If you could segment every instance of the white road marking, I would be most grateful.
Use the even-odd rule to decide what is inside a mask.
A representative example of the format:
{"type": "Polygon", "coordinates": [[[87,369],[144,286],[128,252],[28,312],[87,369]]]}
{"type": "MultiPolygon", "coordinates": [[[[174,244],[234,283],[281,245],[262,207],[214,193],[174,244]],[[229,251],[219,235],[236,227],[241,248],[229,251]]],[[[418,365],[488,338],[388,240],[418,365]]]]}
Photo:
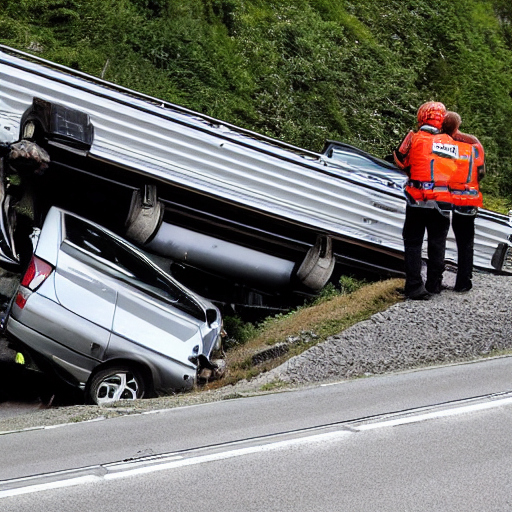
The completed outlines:
{"type": "Polygon", "coordinates": [[[353,427],[357,431],[363,431],[396,426],[436,419],[469,413],[493,408],[512,404],[512,397],[475,404],[464,406],[417,415],[374,423],[365,424],[358,427],[353,427]]]}
{"type": "MultiPolygon", "coordinates": [[[[0,499],[30,493],[67,487],[126,478],[167,470],[237,457],[252,454],[284,449],[294,446],[317,443],[351,434],[347,429],[325,433],[281,441],[205,455],[193,456],[188,458],[181,456],[170,457],[170,462],[157,462],[141,467],[129,469],[134,463],[128,462],[123,464],[107,465],[101,467],[107,471],[104,475],[89,475],[65,478],[61,480],[38,484],[34,484],[0,491],[0,499]]],[[[46,474],[44,478],[50,478],[53,474],[46,474]]],[[[25,479],[18,479],[20,483],[25,479]]],[[[17,482],[11,480],[11,484],[17,482]]]]}
{"type": "Polygon", "coordinates": [[[105,474],[105,480],[111,480],[151,473],[157,471],[180,468],[181,467],[228,459],[253,454],[285,449],[296,446],[319,443],[351,434],[351,432],[346,430],[340,430],[338,431],[325,433],[293,439],[254,446],[205,455],[183,458],[165,463],[136,469],[125,470],[120,473],[105,474]]]}
{"type": "Polygon", "coordinates": [[[87,475],[85,476],[61,480],[49,483],[40,484],[36,484],[18,488],[2,491],[0,493],[0,498],[10,497],[25,494],[73,486],[91,483],[99,481],[101,478],[94,475],[87,475]]]}
{"type": "Polygon", "coordinates": [[[76,473],[81,472],[73,476],[73,470],[11,480],[0,482],[0,499],[30,493],[107,481],[111,481],[194,465],[253,454],[288,449],[295,446],[312,444],[335,440],[360,432],[450,417],[504,406],[512,405],[512,397],[501,398],[464,406],[459,406],[433,412],[417,414],[389,420],[357,425],[358,421],[341,423],[337,426],[331,425],[329,429],[338,428],[333,431],[318,433],[318,429],[288,433],[300,436],[283,440],[265,442],[265,438],[254,439],[250,441],[254,445],[232,449],[243,442],[236,442],[214,448],[215,452],[201,455],[196,453],[205,449],[191,450],[188,455],[184,453],[153,456],[136,460],[77,469],[76,473]],[[85,474],[88,470],[92,474],[85,474]]]}

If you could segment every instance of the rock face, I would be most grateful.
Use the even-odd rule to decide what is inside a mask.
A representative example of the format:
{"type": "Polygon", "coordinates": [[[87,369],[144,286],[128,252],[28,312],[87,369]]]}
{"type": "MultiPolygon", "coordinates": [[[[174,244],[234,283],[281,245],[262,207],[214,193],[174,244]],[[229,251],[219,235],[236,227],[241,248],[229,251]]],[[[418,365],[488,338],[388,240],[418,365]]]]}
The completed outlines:
{"type": "Polygon", "coordinates": [[[466,360],[512,349],[512,277],[479,273],[474,275],[472,291],[465,293],[456,293],[448,288],[428,301],[407,301],[394,305],[387,310],[377,314],[316,346],[269,372],[255,379],[259,385],[276,381],[294,384],[303,384],[344,379],[403,370],[421,366],[466,360]]]}

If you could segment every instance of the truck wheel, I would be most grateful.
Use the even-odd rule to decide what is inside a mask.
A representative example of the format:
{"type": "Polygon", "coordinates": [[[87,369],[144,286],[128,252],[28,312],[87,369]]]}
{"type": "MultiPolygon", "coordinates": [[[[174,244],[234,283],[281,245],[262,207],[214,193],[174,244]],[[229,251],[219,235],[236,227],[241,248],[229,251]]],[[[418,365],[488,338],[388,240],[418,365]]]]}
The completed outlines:
{"type": "Polygon", "coordinates": [[[145,244],[154,236],[161,224],[163,218],[164,208],[158,199],[156,186],[152,185],[147,185],[141,190],[134,191],[128,215],[125,226],[125,233],[127,238],[139,244],[145,244]]]}
{"type": "Polygon", "coordinates": [[[316,241],[315,245],[311,247],[297,272],[297,277],[302,284],[313,291],[318,292],[325,286],[332,274],[335,263],[335,258],[333,254],[332,243],[332,238],[325,236],[319,236],[316,241]]]}

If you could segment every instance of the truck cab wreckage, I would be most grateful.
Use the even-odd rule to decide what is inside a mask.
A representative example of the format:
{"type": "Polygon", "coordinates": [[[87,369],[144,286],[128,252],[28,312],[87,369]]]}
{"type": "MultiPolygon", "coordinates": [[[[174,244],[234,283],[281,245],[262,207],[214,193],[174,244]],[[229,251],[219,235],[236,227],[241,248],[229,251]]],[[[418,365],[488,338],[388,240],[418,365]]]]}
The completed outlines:
{"type": "MultiPolygon", "coordinates": [[[[403,188],[406,177],[394,165],[348,145],[329,140],[321,153],[305,150],[116,85],[24,53],[0,45],[0,142],[7,148],[24,146],[46,158],[44,173],[23,180],[23,169],[5,149],[2,182],[10,169],[16,170],[33,195],[35,228],[52,205],[83,216],[123,236],[154,256],[178,281],[213,301],[243,307],[287,307],[300,295],[314,294],[344,273],[382,277],[403,276],[403,246],[401,234],[406,204],[403,188]]],[[[512,276],[512,217],[481,209],[476,220],[474,268],[512,276]]],[[[9,188],[3,187],[3,228],[0,260],[7,265],[19,265],[20,257],[13,233],[9,231],[9,188]]],[[[456,245],[451,231],[447,246],[447,262],[456,264],[456,245]]]]}

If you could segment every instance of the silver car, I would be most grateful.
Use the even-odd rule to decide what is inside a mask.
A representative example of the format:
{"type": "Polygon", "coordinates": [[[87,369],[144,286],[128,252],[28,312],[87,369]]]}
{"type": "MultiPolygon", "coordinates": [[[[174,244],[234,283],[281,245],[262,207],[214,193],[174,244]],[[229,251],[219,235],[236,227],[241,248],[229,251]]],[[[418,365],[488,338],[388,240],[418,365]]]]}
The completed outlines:
{"type": "Polygon", "coordinates": [[[214,305],[183,287],[133,245],[102,227],[74,214],[52,207],[36,240],[33,255],[12,302],[5,326],[7,336],[33,357],[40,367],[50,366],[60,377],[84,390],[87,402],[100,404],[121,399],[133,399],[171,391],[191,389],[200,378],[211,378],[221,372],[221,365],[212,359],[221,349],[223,331],[219,311],[214,305]]]}

